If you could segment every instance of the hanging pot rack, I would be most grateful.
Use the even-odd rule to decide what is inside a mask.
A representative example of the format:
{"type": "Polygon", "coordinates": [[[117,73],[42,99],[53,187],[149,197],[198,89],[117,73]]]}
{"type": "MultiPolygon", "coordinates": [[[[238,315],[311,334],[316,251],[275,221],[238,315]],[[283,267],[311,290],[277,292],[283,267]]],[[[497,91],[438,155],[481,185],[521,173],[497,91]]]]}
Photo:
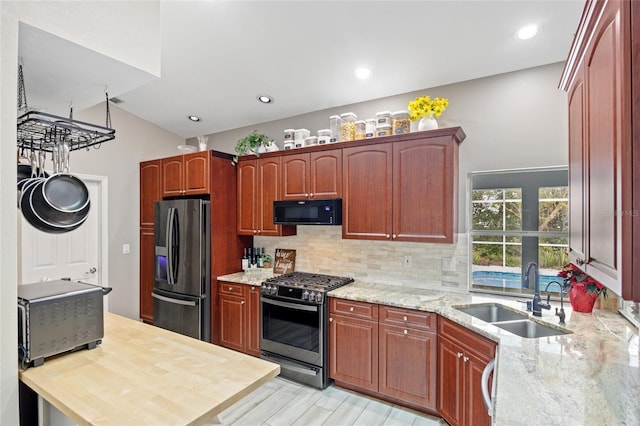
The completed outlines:
{"type": "Polygon", "coordinates": [[[101,143],[111,140],[115,138],[115,130],[110,128],[111,124],[108,93],[105,92],[106,98],[106,119],[105,126],[98,125],[73,119],[73,111],[71,107],[69,118],[36,111],[28,111],[22,68],[20,63],[18,75],[18,110],[26,110],[27,112],[17,118],[17,145],[19,149],[28,149],[32,151],[40,151],[53,152],[54,147],[65,141],[71,151],[82,149],[99,148],[101,143]]]}

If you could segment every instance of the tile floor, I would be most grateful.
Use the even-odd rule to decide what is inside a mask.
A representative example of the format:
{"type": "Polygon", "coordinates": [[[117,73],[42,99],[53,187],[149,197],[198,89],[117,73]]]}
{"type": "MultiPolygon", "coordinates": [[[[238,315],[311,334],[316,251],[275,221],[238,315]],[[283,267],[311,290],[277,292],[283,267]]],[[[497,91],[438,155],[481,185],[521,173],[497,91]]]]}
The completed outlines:
{"type": "Polygon", "coordinates": [[[365,426],[382,425],[386,426],[395,425],[438,426],[447,424],[438,418],[429,416],[409,409],[367,397],[332,386],[322,391],[298,384],[278,377],[270,381],[217,416],[222,425],[252,426],[257,425],[275,426],[294,425],[326,425],[330,426],[359,425],[365,426]]]}

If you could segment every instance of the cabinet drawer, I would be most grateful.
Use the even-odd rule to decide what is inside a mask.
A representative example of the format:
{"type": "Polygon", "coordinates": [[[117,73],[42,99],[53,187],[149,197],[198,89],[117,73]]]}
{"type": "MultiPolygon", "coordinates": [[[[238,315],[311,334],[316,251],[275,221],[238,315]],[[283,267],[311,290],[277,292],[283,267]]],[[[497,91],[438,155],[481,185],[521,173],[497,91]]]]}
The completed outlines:
{"type": "Polygon", "coordinates": [[[219,284],[219,293],[222,294],[241,296],[243,295],[245,285],[243,284],[220,281],[219,284]]]}
{"type": "Polygon", "coordinates": [[[333,313],[345,314],[354,317],[372,320],[378,320],[378,305],[369,303],[335,298],[330,298],[330,312],[333,313]]]}
{"type": "Polygon", "coordinates": [[[438,335],[446,338],[453,342],[463,346],[465,350],[469,350],[484,359],[489,360],[495,358],[495,351],[497,343],[459,325],[445,318],[441,317],[438,322],[438,335]]]}
{"type": "Polygon", "coordinates": [[[435,331],[437,327],[437,315],[433,313],[410,309],[386,306],[379,306],[379,317],[381,323],[396,325],[403,327],[410,327],[426,329],[435,331]]]}

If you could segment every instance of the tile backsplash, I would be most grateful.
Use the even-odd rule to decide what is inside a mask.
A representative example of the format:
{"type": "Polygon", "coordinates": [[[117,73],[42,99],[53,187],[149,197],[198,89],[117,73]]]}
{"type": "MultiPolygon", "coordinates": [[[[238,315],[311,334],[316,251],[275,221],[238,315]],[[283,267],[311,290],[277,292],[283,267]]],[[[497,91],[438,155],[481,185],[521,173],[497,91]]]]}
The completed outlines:
{"type": "Polygon", "coordinates": [[[457,244],[443,244],[379,241],[342,239],[342,226],[317,226],[307,225],[297,227],[297,235],[286,237],[254,237],[255,247],[264,247],[266,252],[273,256],[276,248],[291,249],[296,250],[295,270],[299,271],[348,276],[358,279],[372,282],[406,287],[468,292],[468,234],[458,234],[457,244]]]}

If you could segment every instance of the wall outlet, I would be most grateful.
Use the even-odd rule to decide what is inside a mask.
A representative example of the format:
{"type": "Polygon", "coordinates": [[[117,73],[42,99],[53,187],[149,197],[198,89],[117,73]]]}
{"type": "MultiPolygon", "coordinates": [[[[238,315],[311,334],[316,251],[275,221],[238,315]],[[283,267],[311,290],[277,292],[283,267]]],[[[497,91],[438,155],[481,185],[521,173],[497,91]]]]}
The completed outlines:
{"type": "Polygon", "coordinates": [[[412,257],[410,256],[406,256],[404,257],[404,261],[403,263],[405,268],[411,268],[412,264],[412,257]]]}
{"type": "Polygon", "coordinates": [[[122,249],[122,253],[125,254],[129,254],[130,252],[130,245],[128,244],[123,244],[122,249]]]}
{"type": "Polygon", "coordinates": [[[456,258],[454,257],[443,257],[442,260],[442,271],[445,272],[455,272],[456,270],[457,265],[456,258]]]}

